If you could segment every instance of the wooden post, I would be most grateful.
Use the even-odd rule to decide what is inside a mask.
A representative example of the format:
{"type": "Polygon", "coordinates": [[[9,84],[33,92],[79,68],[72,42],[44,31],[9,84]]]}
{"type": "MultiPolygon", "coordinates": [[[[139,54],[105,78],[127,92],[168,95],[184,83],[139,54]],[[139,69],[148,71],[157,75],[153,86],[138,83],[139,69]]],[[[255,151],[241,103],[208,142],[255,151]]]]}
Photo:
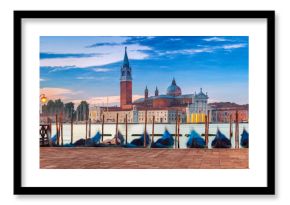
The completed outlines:
{"type": "Polygon", "coordinates": [[[235,131],[235,148],[239,148],[239,123],[238,114],[238,110],[236,110],[236,116],[235,131]]]}
{"type": "Polygon", "coordinates": [[[232,138],[232,114],[230,114],[229,125],[229,130],[230,142],[232,138]]]}
{"type": "Polygon", "coordinates": [[[86,130],[85,135],[85,139],[87,142],[87,132],[88,122],[86,118],[85,125],[86,130]]]}
{"type": "Polygon", "coordinates": [[[117,112],[116,119],[116,136],[115,141],[117,145],[118,131],[118,114],[117,112]]]}
{"type": "Polygon", "coordinates": [[[178,118],[178,114],[176,110],[176,116],[175,129],[175,140],[174,138],[175,144],[175,148],[177,148],[177,126],[178,122],[177,124],[178,119],[176,118],[178,118]]]}
{"type": "Polygon", "coordinates": [[[59,129],[58,120],[58,116],[56,113],[56,122],[55,120],[56,128],[56,144],[58,147],[59,143],[59,129]]]}
{"type": "Polygon", "coordinates": [[[69,143],[73,144],[73,114],[71,117],[71,142],[69,143]]]}
{"type": "Polygon", "coordinates": [[[51,146],[52,145],[51,140],[51,129],[52,131],[51,124],[51,120],[48,116],[47,120],[48,126],[47,134],[49,146],[51,146]]]}
{"type": "Polygon", "coordinates": [[[147,108],[145,111],[145,122],[144,135],[144,147],[146,147],[146,138],[147,124],[147,108]]]}
{"type": "Polygon", "coordinates": [[[91,137],[91,118],[89,118],[89,140],[91,137]]]}
{"type": "Polygon", "coordinates": [[[207,148],[208,146],[208,115],[205,115],[205,144],[207,148]]]}
{"type": "Polygon", "coordinates": [[[126,132],[125,130],[126,138],[126,145],[128,143],[127,138],[128,138],[127,133],[128,135],[127,131],[128,131],[127,119],[127,115],[126,113],[125,122],[125,126],[126,132]]]}
{"type": "Polygon", "coordinates": [[[178,141],[177,139],[178,143],[178,150],[180,147],[180,139],[179,135],[180,129],[180,117],[178,114],[178,122],[177,133],[177,137],[178,141]]]}
{"type": "Polygon", "coordinates": [[[153,116],[152,129],[152,139],[151,143],[154,143],[154,130],[155,120],[155,116],[153,116]]]}
{"type": "Polygon", "coordinates": [[[63,146],[63,120],[62,122],[63,118],[62,120],[63,117],[61,112],[60,117],[60,121],[59,119],[60,123],[59,121],[60,125],[60,128],[61,132],[60,137],[61,135],[61,146],[63,146]]]}
{"type": "Polygon", "coordinates": [[[103,142],[104,132],[104,115],[103,113],[102,120],[102,140],[103,142]]]}

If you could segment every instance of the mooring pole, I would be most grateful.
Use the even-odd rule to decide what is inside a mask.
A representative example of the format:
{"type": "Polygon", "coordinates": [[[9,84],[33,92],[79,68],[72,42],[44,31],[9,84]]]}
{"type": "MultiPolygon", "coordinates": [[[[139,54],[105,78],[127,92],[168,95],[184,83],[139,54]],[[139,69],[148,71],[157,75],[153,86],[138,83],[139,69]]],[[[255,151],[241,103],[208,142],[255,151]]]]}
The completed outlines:
{"type": "Polygon", "coordinates": [[[103,113],[102,120],[102,140],[103,142],[104,132],[104,115],[103,113]]]}
{"type": "Polygon", "coordinates": [[[152,129],[152,139],[151,144],[154,143],[154,132],[155,120],[155,116],[153,116],[152,129]]]}
{"type": "Polygon", "coordinates": [[[180,135],[179,137],[180,129],[180,117],[178,114],[178,125],[177,132],[178,146],[178,150],[180,147],[180,135]]]}
{"type": "Polygon", "coordinates": [[[178,124],[177,126],[178,122],[178,114],[176,110],[176,115],[175,128],[175,139],[174,140],[175,144],[175,148],[177,148],[177,128],[178,124]]]}
{"type": "Polygon", "coordinates": [[[126,132],[125,130],[126,138],[126,143],[127,145],[127,140],[128,136],[126,135],[128,135],[127,131],[128,131],[127,116],[127,115],[126,113],[125,120],[125,126],[126,132]]]}
{"type": "Polygon", "coordinates": [[[91,137],[91,118],[89,118],[89,140],[91,137]]]}
{"type": "Polygon", "coordinates": [[[51,120],[48,116],[48,127],[49,125],[48,130],[49,134],[48,137],[49,142],[48,140],[49,143],[49,147],[50,146],[52,145],[51,137],[52,133],[52,128],[51,127],[52,125],[51,120]]]}
{"type": "Polygon", "coordinates": [[[71,117],[71,142],[69,143],[73,144],[73,114],[71,117]]]}
{"type": "Polygon", "coordinates": [[[147,108],[145,111],[145,126],[144,130],[145,128],[144,133],[144,147],[146,147],[146,138],[147,124],[147,108]]]}
{"type": "Polygon", "coordinates": [[[87,132],[88,122],[86,118],[85,123],[85,130],[86,128],[85,137],[85,141],[87,141],[87,132]]]}
{"type": "Polygon", "coordinates": [[[62,117],[63,119],[63,115],[61,112],[60,117],[60,122],[58,123],[60,123],[61,137],[61,146],[63,146],[63,123],[62,119],[63,121],[62,117]]]}
{"type": "Polygon", "coordinates": [[[230,114],[229,125],[229,130],[230,142],[232,139],[232,114],[230,114]]]}
{"type": "Polygon", "coordinates": [[[207,148],[208,146],[208,115],[205,115],[205,142],[207,148]]]}
{"type": "Polygon", "coordinates": [[[58,116],[56,113],[55,117],[56,115],[56,121],[55,119],[56,127],[56,143],[58,147],[59,144],[59,131],[58,120],[58,116]]]}
{"type": "Polygon", "coordinates": [[[238,110],[236,110],[236,117],[235,132],[235,148],[239,148],[239,123],[238,114],[238,110]]]}
{"type": "Polygon", "coordinates": [[[117,145],[118,140],[117,142],[118,136],[118,114],[117,112],[116,119],[116,136],[115,141],[117,145]]]}

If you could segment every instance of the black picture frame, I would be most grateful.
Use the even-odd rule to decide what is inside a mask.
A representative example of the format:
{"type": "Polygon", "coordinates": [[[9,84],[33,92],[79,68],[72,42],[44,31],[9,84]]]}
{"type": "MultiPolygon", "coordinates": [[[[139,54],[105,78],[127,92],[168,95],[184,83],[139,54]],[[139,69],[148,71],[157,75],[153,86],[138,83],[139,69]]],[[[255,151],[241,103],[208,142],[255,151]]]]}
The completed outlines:
{"type": "Polygon", "coordinates": [[[14,11],[14,194],[19,195],[46,195],[50,194],[59,195],[90,195],[94,194],[105,195],[117,195],[121,194],[134,195],[218,195],[222,194],[225,195],[271,195],[275,194],[275,101],[275,11],[14,11]],[[22,174],[21,167],[22,163],[21,156],[21,129],[22,125],[21,118],[22,114],[21,105],[21,100],[23,95],[21,83],[22,69],[21,64],[22,58],[21,47],[21,33],[22,19],[31,19],[35,18],[39,19],[58,18],[149,18],[219,18],[224,19],[228,18],[235,19],[267,19],[267,125],[272,125],[267,127],[267,187],[22,187],[22,174]]]}

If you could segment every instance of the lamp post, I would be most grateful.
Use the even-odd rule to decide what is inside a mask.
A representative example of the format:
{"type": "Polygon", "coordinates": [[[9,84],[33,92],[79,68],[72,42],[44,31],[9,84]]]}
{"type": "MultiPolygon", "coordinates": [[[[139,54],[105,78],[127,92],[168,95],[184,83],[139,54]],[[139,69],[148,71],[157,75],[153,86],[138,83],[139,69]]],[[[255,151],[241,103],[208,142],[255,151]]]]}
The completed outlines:
{"type": "Polygon", "coordinates": [[[47,96],[46,98],[45,94],[41,94],[40,97],[40,114],[42,114],[42,107],[47,101],[47,96]]]}

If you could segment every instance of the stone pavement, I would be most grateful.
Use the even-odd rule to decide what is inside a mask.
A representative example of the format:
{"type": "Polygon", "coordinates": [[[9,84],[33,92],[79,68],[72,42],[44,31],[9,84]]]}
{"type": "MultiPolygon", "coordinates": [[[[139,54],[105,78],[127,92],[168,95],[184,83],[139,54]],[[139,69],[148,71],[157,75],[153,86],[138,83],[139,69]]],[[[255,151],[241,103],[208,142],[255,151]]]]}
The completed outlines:
{"type": "Polygon", "coordinates": [[[40,168],[47,169],[243,169],[248,168],[248,149],[147,149],[140,148],[136,149],[116,148],[79,148],[41,147],[40,150],[40,168]]]}

